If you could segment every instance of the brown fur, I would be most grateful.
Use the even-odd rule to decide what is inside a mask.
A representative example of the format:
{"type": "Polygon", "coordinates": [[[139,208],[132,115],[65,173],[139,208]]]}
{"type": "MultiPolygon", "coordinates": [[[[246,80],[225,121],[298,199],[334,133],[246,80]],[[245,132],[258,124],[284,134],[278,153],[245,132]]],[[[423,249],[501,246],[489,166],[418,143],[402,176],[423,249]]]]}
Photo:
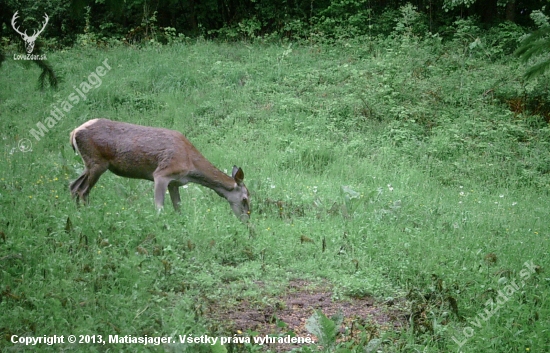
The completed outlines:
{"type": "Polygon", "coordinates": [[[85,123],[71,132],[70,141],[73,149],[81,155],[85,165],[85,171],[70,186],[71,193],[77,200],[82,199],[86,202],[90,191],[104,172],[108,170],[122,177],[152,180],[155,184],[155,203],[158,208],[163,208],[165,192],[168,188],[175,210],[179,210],[180,197],[178,187],[190,182],[197,183],[212,189],[229,202],[233,211],[240,220],[247,221],[250,215],[248,190],[243,182],[244,174],[240,168],[233,167],[232,178],[216,168],[179,132],[166,129],[149,127],[102,119],[94,119],[85,123]]]}

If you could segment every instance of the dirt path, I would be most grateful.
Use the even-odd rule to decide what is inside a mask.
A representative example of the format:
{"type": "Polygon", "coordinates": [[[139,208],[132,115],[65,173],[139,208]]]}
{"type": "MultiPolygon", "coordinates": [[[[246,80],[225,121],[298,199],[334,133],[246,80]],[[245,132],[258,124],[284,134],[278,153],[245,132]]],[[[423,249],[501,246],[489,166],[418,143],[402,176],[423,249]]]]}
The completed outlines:
{"type": "MultiPolygon", "coordinates": [[[[361,333],[364,340],[365,334],[371,339],[379,336],[384,330],[400,330],[406,323],[404,313],[391,303],[378,303],[371,298],[354,298],[341,301],[334,301],[328,285],[314,285],[310,282],[302,280],[291,280],[283,294],[273,300],[274,305],[266,305],[260,308],[246,300],[241,301],[236,305],[231,307],[216,305],[210,307],[208,317],[222,324],[229,332],[245,333],[249,331],[256,331],[260,336],[285,334],[291,330],[298,337],[312,336],[317,343],[317,338],[309,333],[306,328],[306,320],[317,310],[321,310],[328,318],[342,311],[344,320],[340,329],[339,341],[357,339],[361,333]]],[[[287,351],[297,347],[289,344],[272,344],[269,348],[278,352],[287,351]]]]}

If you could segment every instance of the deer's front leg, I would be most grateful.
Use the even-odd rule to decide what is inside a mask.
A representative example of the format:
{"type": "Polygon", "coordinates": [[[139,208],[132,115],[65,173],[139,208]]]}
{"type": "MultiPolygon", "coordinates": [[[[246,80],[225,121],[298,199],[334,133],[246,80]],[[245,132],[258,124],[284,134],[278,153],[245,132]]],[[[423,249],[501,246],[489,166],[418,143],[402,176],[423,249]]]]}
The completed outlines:
{"type": "Polygon", "coordinates": [[[165,194],[169,184],[170,180],[169,178],[159,176],[155,176],[154,179],[154,184],[155,204],[157,209],[159,210],[163,208],[165,194]]]}

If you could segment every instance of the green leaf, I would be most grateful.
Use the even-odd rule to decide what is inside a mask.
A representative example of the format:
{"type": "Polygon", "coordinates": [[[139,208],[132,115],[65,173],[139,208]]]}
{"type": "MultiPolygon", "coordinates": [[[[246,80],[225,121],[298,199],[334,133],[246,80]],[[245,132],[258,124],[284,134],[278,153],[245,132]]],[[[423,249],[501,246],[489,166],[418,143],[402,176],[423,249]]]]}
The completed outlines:
{"type": "Polygon", "coordinates": [[[358,198],[360,197],[360,193],[359,193],[354,190],[349,186],[344,185],[340,187],[342,188],[342,190],[346,195],[347,198],[351,199],[358,198]]]}
{"type": "Polygon", "coordinates": [[[366,347],[365,348],[365,353],[371,353],[376,352],[378,348],[382,342],[382,340],[375,338],[368,342],[368,343],[366,347]]]}
{"type": "Polygon", "coordinates": [[[211,352],[214,353],[227,353],[227,350],[225,346],[223,346],[218,340],[215,345],[211,346],[211,352]]]}
{"type": "Polygon", "coordinates": [[[341,311],[330,318],[330,319],[325,316],[321,310],[317,310],[311,317],[307,319],[306,324],[306,329],[312,334],[316,336],[319,340],[320,344],[326,347],[333,346],[336,340],[336,335],[338,334],[339,328],[343,320],[343,315],[341,311]]]}

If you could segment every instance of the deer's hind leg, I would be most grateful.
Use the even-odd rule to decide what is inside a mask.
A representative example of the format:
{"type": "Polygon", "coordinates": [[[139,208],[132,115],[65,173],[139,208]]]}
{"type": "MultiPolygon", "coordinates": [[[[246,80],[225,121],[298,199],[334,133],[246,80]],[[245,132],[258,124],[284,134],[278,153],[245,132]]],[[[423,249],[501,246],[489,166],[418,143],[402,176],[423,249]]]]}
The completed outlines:
{"type": "Polygon", "coordinates": [[[70,184],[70,190],[73,198],[77,197],[76,198],[77,205],[81,198],[86,204],[88,201],[88,196],[90,192],[93,187],[97,182],[102,174],[108,169],[108,162],[103,162],[101,163],[97,163],[86,165],[86,169],[84,171],[74,182],[70,184]]]}

